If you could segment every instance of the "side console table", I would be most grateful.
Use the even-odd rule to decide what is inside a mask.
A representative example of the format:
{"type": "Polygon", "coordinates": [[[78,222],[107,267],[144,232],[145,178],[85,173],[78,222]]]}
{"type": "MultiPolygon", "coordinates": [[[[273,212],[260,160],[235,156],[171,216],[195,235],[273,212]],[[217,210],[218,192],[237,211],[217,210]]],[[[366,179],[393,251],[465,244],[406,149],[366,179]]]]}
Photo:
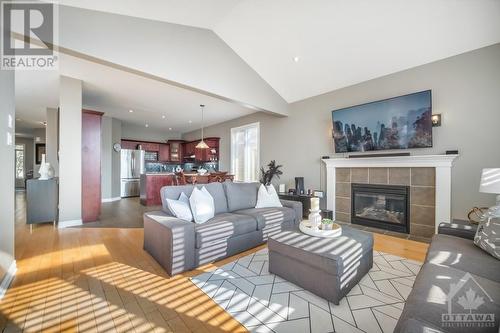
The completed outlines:
{"type": "Polygon", "coordinates": [[[58,179],[56,178],[47,180],[31,179],[27,180],[26,189],[27,212],[26,219],[26,223],[30,225],[30,231],[31,233],[33,224],[51,222],[55,225],[58,218],[58,179]]]}
{"type": "MultiPolygon", "coordinates": [[[[308,195],[306,194],[300,195],[285,193],[278,193],[279,198],[285,200],[298,201],[302,203],[303,211],[303,218],[307,218],[310,212],[312,195],[308,195]]],[[[332,211],[328,210],[321,209],[321,214],[323,218],[327,218],[332,219],[332,211]]],[[[322,207],[324,203],[324,198],[320,199],[320,206],[322,207]]]]}

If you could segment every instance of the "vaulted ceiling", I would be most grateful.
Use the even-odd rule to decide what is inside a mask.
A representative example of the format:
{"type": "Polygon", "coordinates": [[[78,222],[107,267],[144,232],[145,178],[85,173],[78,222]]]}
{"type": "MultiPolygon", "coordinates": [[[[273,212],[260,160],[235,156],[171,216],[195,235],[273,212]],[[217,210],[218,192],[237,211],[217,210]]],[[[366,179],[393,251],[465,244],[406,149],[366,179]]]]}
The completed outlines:
{"type": "Polygon", "coordinates": [[[16,77],[17,111],[24,119],[36,114],[35,125],[43,120],[45,107],[58,107],[58,75],[67,75],[84,80],[84,105],[105,111],[118,118],[139,124],[147,123],[165,129],[172,127],[181,132],[196,129],[199,103],[207,103],[207,123],[217,123],[257,111],[287,116],[289,103],[500,42],[500,0],[376,0],[147,0],[60,0],[59,41],[62,53],[59,73],[19,72],[16,77]],[[157,122],[164,114],[169,121],[157,122]],[[129,108],[139,110],[133,114],[128,113],[129,108]]]}
{"type": "Polygon", "coordinates": [[[289,103],[378,77],[500,42],[500,0],[420,0],[416,1],[384,0],[371,1],[361,0],[210,0],[148,0],[61,0],[61,4],[161,21],[211,29],[289,103]]]}

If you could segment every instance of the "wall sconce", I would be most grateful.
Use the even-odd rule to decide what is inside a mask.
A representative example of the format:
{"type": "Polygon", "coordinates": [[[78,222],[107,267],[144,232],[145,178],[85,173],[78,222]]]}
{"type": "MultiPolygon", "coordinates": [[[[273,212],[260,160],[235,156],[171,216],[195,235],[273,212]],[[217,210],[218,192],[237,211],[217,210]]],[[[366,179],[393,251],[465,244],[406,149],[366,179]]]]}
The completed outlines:
{"type": "Polygon", "coordinates": [[[432,127],[440,127],[441,125],[441,114],[433,114],[431,117],[432,127]]]}

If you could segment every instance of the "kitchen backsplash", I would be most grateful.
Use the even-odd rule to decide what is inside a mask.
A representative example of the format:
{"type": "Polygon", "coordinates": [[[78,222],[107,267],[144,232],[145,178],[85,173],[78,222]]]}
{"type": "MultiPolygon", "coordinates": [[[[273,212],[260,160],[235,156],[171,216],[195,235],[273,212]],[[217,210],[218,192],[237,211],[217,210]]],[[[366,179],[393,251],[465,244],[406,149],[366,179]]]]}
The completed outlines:
{"type": "Polygon", "coordinates": [[[145,165],[146,171],[148,173],[174,172],[178,165],[186,172],[190,172],[195,171],[202,167],[210,172],[219,171],[218,162],[194,163],[188,163],[178,164],[172,163],[150,162],[146,161],[145,165]]]}

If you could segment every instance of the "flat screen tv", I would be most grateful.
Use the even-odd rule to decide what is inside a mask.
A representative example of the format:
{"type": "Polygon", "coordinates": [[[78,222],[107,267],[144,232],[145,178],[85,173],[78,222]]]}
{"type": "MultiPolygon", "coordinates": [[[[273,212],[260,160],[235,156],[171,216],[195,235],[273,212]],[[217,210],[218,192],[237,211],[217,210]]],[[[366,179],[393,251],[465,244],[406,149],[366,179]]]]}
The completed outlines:
{"type": "Polygon", "coordinates": [[[336,153],[349,152],[359,152],[396,149],[423,148],[432,147],[432,124],[431,120],[432,108],[431,90],[401,96],[387,99],[350,107],[332,111],[335,151],[336,153]]]}

